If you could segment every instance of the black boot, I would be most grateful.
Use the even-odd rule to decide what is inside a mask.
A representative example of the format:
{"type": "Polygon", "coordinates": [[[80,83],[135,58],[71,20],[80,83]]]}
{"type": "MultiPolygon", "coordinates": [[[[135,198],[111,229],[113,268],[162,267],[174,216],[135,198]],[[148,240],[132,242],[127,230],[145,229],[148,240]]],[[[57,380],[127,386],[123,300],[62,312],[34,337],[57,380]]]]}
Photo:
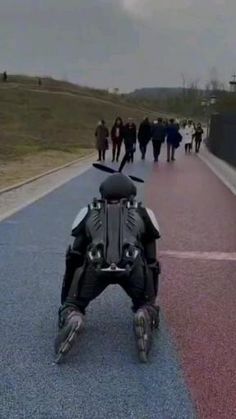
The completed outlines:
{"type": "Polygon", "coordinates": [[[139,354],[139,358],[142,363],[146,363],[148,360],[148,355],[150,351],[152,344],[152,340],[153,330],[159,326],[159,307],[149,306],[144,306],[138,310],[135,314],[134,319],[134,330],[137,343],[137,347],[139,354]]]}
{"type": "Polygon", "coordinates": [[[100,162],[102,157],[102,153],[99,149],[98,153],[98,157],[97,161],[100,162]]]}
{"type": "Polygon", "coordinates": [[[116,157],[116,162],[119,162],[120,152],[121,151],[118,151],[116,157]]]}
{"type": "Polygon", "coordinates": [[[84,321],[84,317],[82,313],[75,307],[70,306],[61,310],[59,313],[59,331],[57,336],[55,340],[54,347],[56,358],[55,362],[59,364],[63,357],[63,356],[67,354],[71,349],[76,340],[79,333],[83,327],[84,321]]]}

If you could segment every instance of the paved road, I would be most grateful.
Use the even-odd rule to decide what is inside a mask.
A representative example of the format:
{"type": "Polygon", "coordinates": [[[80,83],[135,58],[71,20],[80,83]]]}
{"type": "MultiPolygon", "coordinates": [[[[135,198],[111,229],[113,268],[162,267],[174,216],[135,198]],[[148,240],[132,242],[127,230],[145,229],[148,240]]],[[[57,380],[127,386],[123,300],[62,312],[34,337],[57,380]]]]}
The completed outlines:
{"type": "Polygon", "coordinates": [[[165,164],[154,170],[148,184],[147,200],[158,215],[163,234],[162,247],[163,281],[161,291],[161,298],[168,329],[173,337],[181,360],[186,381],[201,418],[224,419],[236,418],[236,337],[235,330],[236,308],[235,304],[236,296],[236,198],[196,156],[182,157],[171,168],[165,164]]]}
{"type": "MultiPolygon", "coordinates": [[[[0,417],[6,419],[106,418],[165,419],[191,419],[197,416],[197,410],[202,418],[232,418],[232,403],[229,403],[228,416],[222,414],[222,400],[217,393],[215,411],[211,398],[209,410],[206,398],[219,384],[219,379],[203,362],[202,357],[208,362],[213,338],[206,314],[209,306],[202,308],[206,293],[212,311],[219,314],[217,325],[214,315],[209,324],[217,330],[214,351],[219,338],[219,324],[223,317],[223,342],[227,343],[227,358],[235,356],[229,339],[234,307],[232,303],[235,291],[232,287],[235,262],[211,262],[192,260],[180,260],[163,254],[162,260],[164,269],[162,290],[163,312],[162,327],[155,340],[155,347],[148,366],[138,364],[132,332],[132,319],[129,300],[118,287],[111,287],[89,307],[86,329],[80,343],[63,366],[53,366],[53,340],[56,330],[56,314],[58,306],[62,273],[64,268],[64,252],[68,242],[70,226],[78,208],[86,204],[96,193],[103,174],[91,169],[85,173],[0,224],[1,374],[1,396],[0,417]],[[205,326],[196,337],[195,328],[199,320],[205,326]],[[222,303],[229,304],[230,311],[224,315],[222,308],[222,303]]],[[[198,251],[235,252],[235,199],[198,159],[181,157],[173,166],[162,163],[155,170],[150,162],[138,162],[132,170],[147,179],[145,190],[139,189],[140,198],[145,197],[158,213],[163,232],[162,251],[198,251]],[[210,199],[210,188],[213,184],[213,194],[210,199]]],[[[224,382],[231,397],[229,378],[232,366],[229,360],[224,376],[224,382]]],[[[222,364],[222,351],[217,354],[222,364]]]]}

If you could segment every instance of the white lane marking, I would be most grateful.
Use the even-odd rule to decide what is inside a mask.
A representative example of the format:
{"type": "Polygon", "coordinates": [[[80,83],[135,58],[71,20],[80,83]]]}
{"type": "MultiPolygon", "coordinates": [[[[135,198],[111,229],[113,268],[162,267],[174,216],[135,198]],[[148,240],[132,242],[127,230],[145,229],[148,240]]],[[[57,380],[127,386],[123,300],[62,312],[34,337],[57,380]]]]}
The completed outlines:
{"type": "Polygon", "coordinates": [[[232,167],[222,160],[221,160],[209,152],[205,146],[203,146],[203,153],[200,153],[198,156],[211,170],[222,182],[235,196],[236,194],[236,170],[232,167]]]}
{"type": "Polygon", "coordinates": [[[70,181],[86,172],[91,166],[94,159],[90,158],[86,162],[84,161],[80,164],[66,168],[39,179],[32,183],[27,184],[17,189],[4,193],[0,197],[0,222],[4,221],[16,213],[43,198],[70,181]]]}
{"type": "Polygon", "coordinates": [[[194,259],[209,260],[236,261],[236,252],[219,252],[213,251],[209,252],[193,251],[174,251],[169,250],[165,251],[161,251],[158,253],[162,256],[164,256],[171,257],[181,259],[194,259]]]}
{"type": "Polygon", "coordinates": [[[0,189],[0,195],[5,194],[14,190],[16,190],[24,186],[34,182],[40,179],[45,178],[50,175],[68,168],[82,163],[87,161],[90,156],[85,156],[72,161],[63,165],[56,167],[53,169],[51,169],[33,177],[32,177],[6,188],[0,189]]]}

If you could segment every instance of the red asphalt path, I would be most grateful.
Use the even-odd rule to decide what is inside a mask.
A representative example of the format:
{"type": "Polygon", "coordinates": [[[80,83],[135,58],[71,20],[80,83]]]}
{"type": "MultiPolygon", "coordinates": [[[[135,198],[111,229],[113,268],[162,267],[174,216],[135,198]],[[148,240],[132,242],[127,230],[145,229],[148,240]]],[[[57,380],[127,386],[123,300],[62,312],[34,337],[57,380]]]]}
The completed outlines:
{"type": "Polygon", "coordinates": [[[179,154],[175,163],[160,163],[155,166],[148,186],[146,200],[157,216],[161,228],[162,240],[160,245],[162,266],[162,277],[160,294],[162,310],[171,334],[175,341],[187,383],[200,418],[225,419],[236,418],[236,261],[234,257],[236,250],[236,198],[197,156],[185,156],[179,154]],[[182,252],[189,252],[187,257],[181,257],[182,252]],[[227,259],[227,253],[232,255],[227,259]],[[217,259],[218,251],[221,256],[217,259]]]}

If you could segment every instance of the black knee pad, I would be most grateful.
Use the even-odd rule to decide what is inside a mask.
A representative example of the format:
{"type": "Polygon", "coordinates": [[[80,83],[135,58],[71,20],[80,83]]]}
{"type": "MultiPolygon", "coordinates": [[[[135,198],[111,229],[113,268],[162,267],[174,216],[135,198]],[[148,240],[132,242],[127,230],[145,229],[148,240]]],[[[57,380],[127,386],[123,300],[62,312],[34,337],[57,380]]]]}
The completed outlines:
{"type": "Polygon", "coordinates": [[[63,280],[61,294],[61,304],[64,304],[71,286],[75,272],[78,267],[82,266],[83,262],[83,260],[82,256],[79,252],[75,251],[69,246],[66,252],[66,268],[63,280]]]}
{"type": "Polygon", "coordinates": [[[155,294],[155,296],[157,296],[159,287],[159,276],[161,272],[161,266],[159,261],[155,261],[157,262],[148,265],[148,269],[150,273],[151,277],[153,281],[154,288],[155,294]]]}

